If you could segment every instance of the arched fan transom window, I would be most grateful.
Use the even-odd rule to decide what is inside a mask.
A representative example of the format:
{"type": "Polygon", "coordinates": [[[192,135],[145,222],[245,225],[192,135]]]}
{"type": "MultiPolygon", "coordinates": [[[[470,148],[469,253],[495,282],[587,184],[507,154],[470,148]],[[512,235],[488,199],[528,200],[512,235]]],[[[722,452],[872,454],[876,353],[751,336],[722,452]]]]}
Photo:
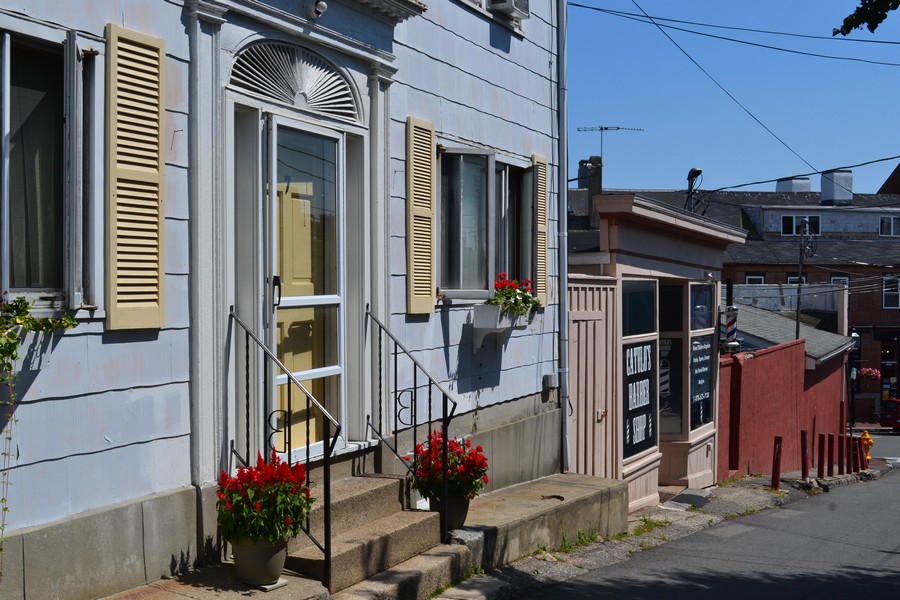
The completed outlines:
{"type": "Polygon", "coordinates": [[[267,42],[253,45],[241,52],[234,65],[230,82],[235,87],[272,100],[355,123],[359,121],[357,107],[349,84],[332,66],[320,57],[303,48],[284,43],[267,42]]]}

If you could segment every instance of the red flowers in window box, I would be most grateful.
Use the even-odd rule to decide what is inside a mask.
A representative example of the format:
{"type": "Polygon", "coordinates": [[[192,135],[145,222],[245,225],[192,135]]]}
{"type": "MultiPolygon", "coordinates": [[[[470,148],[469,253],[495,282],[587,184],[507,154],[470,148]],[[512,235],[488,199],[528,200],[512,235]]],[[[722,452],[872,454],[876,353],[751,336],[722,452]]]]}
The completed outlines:
{"type": "Polygon", "coordinates": [[[303,521],[310,511],[313,500],[306,482],[306,469],[302,463],[289,464],[281,459],[273,449],[270,462],[266,463],[259,452],[256,466],[238,468],[236,476],[230,476],[222,470],[218,481],[217,502],[219,532],[226,540],[233,541],[245,539],[255,542],[263,540],[275,543],[289,540],[299,533],[303,521]]]}
{"type": "Polygon", "coordinates": [[[881,374],[878,369],[867,367],[859,369],[858,374],[859,378],[863,380],[869,380],[876,381],[881,379],[881,374]]]}
{"type": "MultiPolygon", "coordinates": [[[[448,493],[451,500],[473,499],[489,480],[487,475],[488,463],[481,446],[472,447],[470,440],[460,441],[448,438],[447,474],[448,478],[448,493]]],[[[431,432],[426,443],[420,443],[416,445],[412,460],[415,473],[411,486],[425,498],[440,499],[443,482],[442,476],[444,468],[442,457],[443,436],[438,430],[431,432]]]]}
{"type": "Polygon", "coordinates": [[[485,304],[499,306],[502,312],[507,312],[517,315],[525,315],[540,308],[542,304],[534,294],[531,280],[523,280],[520,284],[519,280],[511,280],[507,278],[507,273],[502,272],[497,274],[497,279],[494,285],[494,295],[485,302],[485,304]]]}

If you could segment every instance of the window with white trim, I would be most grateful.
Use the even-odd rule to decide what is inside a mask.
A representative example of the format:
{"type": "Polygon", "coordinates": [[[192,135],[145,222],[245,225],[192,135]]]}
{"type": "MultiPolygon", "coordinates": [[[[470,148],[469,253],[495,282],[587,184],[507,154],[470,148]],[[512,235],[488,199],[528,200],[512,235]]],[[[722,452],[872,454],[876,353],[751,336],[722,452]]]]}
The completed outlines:
{"type": "Polygon", "coordinates": [[[818,215],[782,215],[781,234],[787,236],[797,236],[803,234],[803,221],[808,219],[809,225],[808,233],[811,235],[820,235],[820,221],[818,215]]]}
{"type": "Polygon", "coordinates": [[[900,277],[894,275],[883,277],[883,308],[888,309],[900,309],[900,281],[900,277]]]}
{"type": "Polygon", "coordinates": [[[832,275],[830,278],[830,284],[835,285],[849,286],[850,278],[846,275],[832,275]]]}
{"type": "Polygon", "coordinates": [[[765,284],[765,274],[745,274],[745,284],[754,285],[760,285],[765,284]]]}
{"type": "Polygon", "coordinates": [[[900,236],[900,217],[882,216],[880,219],[879,235],[885,237],[896,237],[900,236]]]}
{"type": "Polygon", "coordinates": [[[66,227],[70,199],[64,186],[66,170],[66,98],[67,94],[65,73],[66,55],[64,44],[41,42],[3,31],[0,72],[6,75],[0,84],[5,92],[0,97],[3,113],[10,116],[0,122],[2,137],[9,142],[0,147],[7,174],[2,180],[0,221],[3,233],[2,264],[2,288],[15,296],[23,296],[40,307],[65,306],[66,297],[65,252],[69,244],[66,227]]]}
{"type": "Polygon", "coordinates": [[[787,276],[787,283],[791,285],[796,285],[801,282],[801,278],[804,285],[807,283],[807,279],[805,275],[802,278],[796,275],[787,276]]]}
{"type": "Polygon", "coordinates": [[[509,279],[532,280],[533,293],[546,306],[548,286],[548,162],[542,157],[534,154],[528,167],[502,163],[496,160],[494,154],[472,149],[449,149],[437,145],[434,124],[410,115],[407,119],[406,173],[407,177],[407,311],[412,314],[426,314],[434,311],[436,299],[485,299],[492,293],[497,274],[505,271],[509,279]]]}
{"type": "Polygon", "coordinates": [[[445,149],[439,157],[438,254],[438,285],[445,298],[487,298],[491,293],[498,273],[506,273],[509,279],[536,281],[536,251],[534,167],[522,168],[496,161],[495,154],[466,149],[445,149]]]}

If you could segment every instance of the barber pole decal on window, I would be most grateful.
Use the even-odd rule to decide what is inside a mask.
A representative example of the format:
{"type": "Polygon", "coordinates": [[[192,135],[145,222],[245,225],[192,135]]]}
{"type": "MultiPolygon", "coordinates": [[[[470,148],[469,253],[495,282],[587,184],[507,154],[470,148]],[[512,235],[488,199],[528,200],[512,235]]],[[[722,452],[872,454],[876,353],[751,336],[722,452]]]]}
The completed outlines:
{"type": "Polygon", "coordinates": [[[623,408],[624,420],[624,457],[632,456],[656,445],[656,433],[657,395],[656,384],[658,364],[657,351],[657,342],[653,340],[624,346],[623,362],[624,366],[624,404],[623,408]]]}

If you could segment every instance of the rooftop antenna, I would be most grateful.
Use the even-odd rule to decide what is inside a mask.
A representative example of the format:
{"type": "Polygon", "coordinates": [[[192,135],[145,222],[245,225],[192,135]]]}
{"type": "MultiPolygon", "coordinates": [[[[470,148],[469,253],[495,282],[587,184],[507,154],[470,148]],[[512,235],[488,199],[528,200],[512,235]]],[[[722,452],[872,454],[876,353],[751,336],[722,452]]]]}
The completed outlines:
{"type": "Polygon", "coordinates": [[[600,131],[600,158],[599,167],[602,173],[603,161],[603,133],[607,131],[618,131],[622,130],[631,131],[643,131],[645,129],[614,126],[593,126],[589,127],[578,127],[576,131],[585,132],[600,131]]]}

